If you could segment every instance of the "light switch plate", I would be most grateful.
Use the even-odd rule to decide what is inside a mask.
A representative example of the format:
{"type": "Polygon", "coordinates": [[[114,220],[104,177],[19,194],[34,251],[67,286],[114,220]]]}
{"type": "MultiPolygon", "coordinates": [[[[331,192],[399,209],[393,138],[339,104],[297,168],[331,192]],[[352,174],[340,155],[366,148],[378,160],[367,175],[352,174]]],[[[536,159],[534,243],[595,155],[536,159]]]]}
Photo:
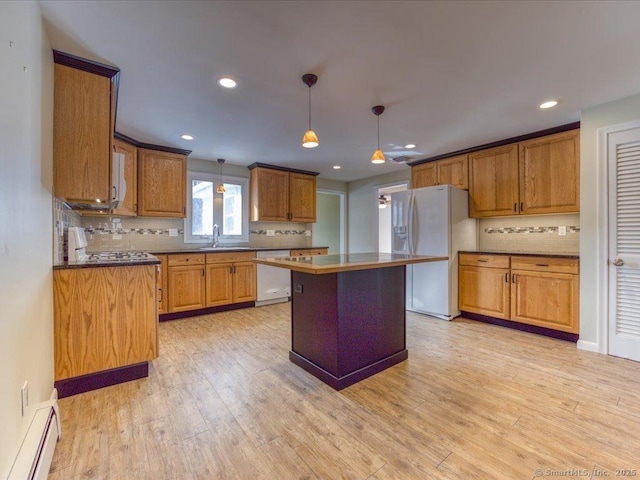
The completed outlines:
{"type": "Polygon", "coordinates": [[[567,234],[567,230],[566,226],[559,226],[558,229],[558,235],[561,236],[566,236],[567,234]]]}
{"type": "Polygon", "coordinates": [[[178,229],[169,229],[169,236],[172,237],[177,237],[178,235],[178,229]]]}
{"type": "Polygon", "coordinates": [[[275,230],[267,230],[267,236],[275,236],[275,230]]]}
{"type": "Polygon", "coordinates": [[[113,234],[112,237],[113,240],[120,240],[122,239],[122,235],[120,234],[113,234]]]}

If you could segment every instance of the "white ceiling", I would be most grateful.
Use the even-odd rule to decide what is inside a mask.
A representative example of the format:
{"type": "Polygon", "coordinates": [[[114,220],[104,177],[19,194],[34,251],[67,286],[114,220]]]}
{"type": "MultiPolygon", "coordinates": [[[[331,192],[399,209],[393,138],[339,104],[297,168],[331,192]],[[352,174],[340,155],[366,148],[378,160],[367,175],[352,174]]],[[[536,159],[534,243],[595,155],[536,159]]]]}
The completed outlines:
{"type": "Polygon", "coordinates": [[[261,162],[317,171],[326,178],[348,181],[408,167],[391,163],[375,166],[369,160],[376,145],[376,119],[370,107],[380,104],[388,108],[380,118],[381,147],[389,156],[408,155],[424,158],[577,121],[582,109],[640,92],[640,2],[588,1],[437,2],[417,1],[62,1],[39,1],[53,48],[121,68],[117,130],[140,141],[193,150],[192,157],[211,160],[224,157],[229,164],[244,165],[261,162]],[[320,77],[312,91],[312,125],[321,143],[315,150],[301,148],[301,137],[306,129],[308,92],[300,77],[309,71],[320,77]],[[232,75],[240,84],[234,91],[220,89],[215,81],[223,75],[232,75]],[[553,97],[561,102],[552,110],[541,111],[536,105],[553,97]],[[418,144],[414,151],[406,151],[402,146],[408,143],[418,144]],[[195,141],[181,140],[182,133],[193,134],[195,141]],[[342,170],[332,170],[333,164],[342,164],[342,170]]]}

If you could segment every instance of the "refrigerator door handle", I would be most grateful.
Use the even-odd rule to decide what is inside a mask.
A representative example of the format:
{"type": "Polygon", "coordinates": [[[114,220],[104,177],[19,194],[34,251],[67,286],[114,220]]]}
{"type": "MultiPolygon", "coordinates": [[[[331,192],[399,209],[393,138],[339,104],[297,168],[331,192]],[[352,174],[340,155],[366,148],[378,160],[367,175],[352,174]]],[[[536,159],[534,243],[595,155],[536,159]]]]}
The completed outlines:
{"type": "Polygon", "coordinates": [[[408,253],[412,255],[415,254],[414,249],[414,229],[415,231],[414,224],[415,224],[414,219],[415,201],[416,203],[415,195],[410,194],[409,200],[408,223],[408,253]]]}

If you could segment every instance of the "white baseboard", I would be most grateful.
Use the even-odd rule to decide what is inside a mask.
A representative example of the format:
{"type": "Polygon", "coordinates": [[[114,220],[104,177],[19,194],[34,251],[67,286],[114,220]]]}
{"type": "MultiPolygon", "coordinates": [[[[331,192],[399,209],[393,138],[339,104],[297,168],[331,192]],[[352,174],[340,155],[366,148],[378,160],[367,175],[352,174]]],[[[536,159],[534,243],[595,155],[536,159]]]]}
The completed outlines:
{"type": "Polygon", "coordinates": [[[582,340],[578,340],[577,344],[577,348],[581,350],[589,351],[597,353],[599,352],[598,345],[596,342],[590,342],[582,340]]]}

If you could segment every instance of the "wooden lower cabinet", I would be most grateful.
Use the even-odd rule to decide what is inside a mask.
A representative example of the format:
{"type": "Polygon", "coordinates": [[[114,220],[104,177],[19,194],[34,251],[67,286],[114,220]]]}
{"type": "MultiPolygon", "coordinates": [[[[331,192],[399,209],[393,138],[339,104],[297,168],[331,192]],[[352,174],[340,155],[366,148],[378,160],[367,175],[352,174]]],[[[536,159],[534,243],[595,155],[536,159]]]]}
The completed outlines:
{"type": "Polygon", "coordinates": [[[205,307],[205,254],[188,254],[178,254],[168,255],[167,266],[168,277],[167,290],[168,312],[179,312],[198,309],[205,307]]]}
{"type": "Polygon", "coordinates": [[[62,380],[136,364],[154,359],[158,356],[158,331],[156,297],[156,265],[139,265],[89,268],[75,268],[54,270],[54,349],[55,381],[62,380]]]}
{"type": "Polygon", "coordinates": [[[459,308],[463,311],[499,318],[574,334],[579,332],[579,263],[578,259],[535,256],[483,255],[461,253],[459,257],[459,308]]]}
{"type": "Polygon", "coordinates": [[[256,266],[252,260],[255,256],[255,252],[230,252],[228,253],[217,253],[207,254],[206,263],[206,306],[209,307],[256,301],[256,266]]]}
{"type": "Polygon", "coordinates": [[[487,315],[503,319],[508,319],[510,314],[510,295],[509,268],[493,268],[462,265],[459,268],[459,306],[460,310],[487,315]]]}

